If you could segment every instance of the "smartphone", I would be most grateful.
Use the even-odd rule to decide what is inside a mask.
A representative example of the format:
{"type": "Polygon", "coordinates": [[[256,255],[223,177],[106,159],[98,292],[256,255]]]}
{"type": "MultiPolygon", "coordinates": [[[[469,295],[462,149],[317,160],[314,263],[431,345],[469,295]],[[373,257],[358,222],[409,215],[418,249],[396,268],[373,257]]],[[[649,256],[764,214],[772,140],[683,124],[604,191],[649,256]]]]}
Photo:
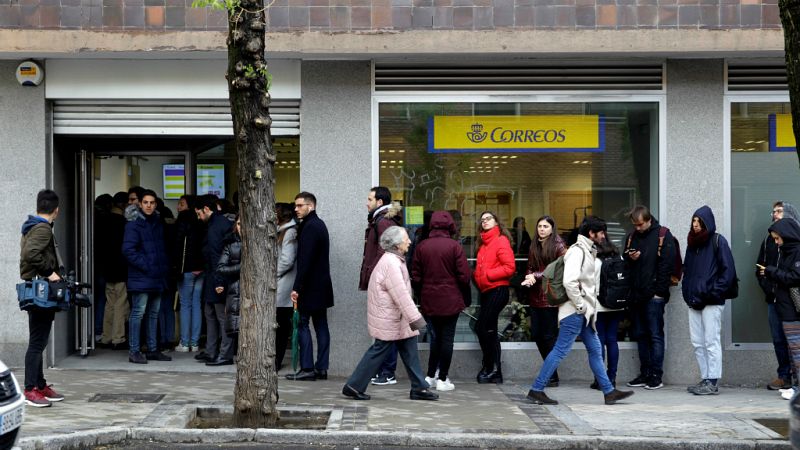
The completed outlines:
{"type": "Polygon", "coordinates": [[[632,249],[628,249],[626,252],[630,254],[630,253],[634,253],[638,251],[637,249],[631,248],[632,249]]]}
{"type": "Polygon", "coordinates": [[[756,267],[759,269],[765,269],[765,266],[758,264],[756,264],[756,267]]]}

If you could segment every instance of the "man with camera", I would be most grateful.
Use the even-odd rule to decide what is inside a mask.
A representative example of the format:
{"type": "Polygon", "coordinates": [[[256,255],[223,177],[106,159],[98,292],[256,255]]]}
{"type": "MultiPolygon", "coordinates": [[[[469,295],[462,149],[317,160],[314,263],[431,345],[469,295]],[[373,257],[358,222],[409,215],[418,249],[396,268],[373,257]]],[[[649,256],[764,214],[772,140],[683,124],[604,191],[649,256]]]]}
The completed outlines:
{"type": "MultiPolygon", "coordinates": [[[[54,191],[46,189],[40,191],[37,195],[36,215],[29,215],[21,229],[22,235],[20,245],[20,275],[23,280],[30,281],[37,277],[53,282],[61,281],[61,277],[58,273],[59,266],[53,230],[53,223],[59,212],[59,197],[54,191]]],[[[27,310],[29,323],[29,343],[25,358],[25,391],[26,403],[33,407],[50,407],[52,402],[62,401],[64,397],[53,390],[46,382],[43,372],[43,353],[48,341],[52,323],[57,309],[33,306],[27,310]]]]}

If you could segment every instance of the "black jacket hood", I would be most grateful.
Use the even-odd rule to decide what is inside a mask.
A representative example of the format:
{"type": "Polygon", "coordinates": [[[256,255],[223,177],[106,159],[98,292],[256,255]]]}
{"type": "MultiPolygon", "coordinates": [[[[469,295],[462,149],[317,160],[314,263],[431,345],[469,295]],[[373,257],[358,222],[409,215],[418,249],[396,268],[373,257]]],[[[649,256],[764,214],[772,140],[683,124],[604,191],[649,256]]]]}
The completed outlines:
{"type": "Polygon", "coordinates": [[[783,244],[780,248],[794,248],[800,245],[800,225],[796,220],[789,218],[785,218],[777,221],[770,226],[769,231],[777,233],[783,240],[783,244]]]}
{"type": "Polygon", "coordinates": [[[705,205],[698,209],[697,209],[693,215],[693,217],[698,217],[702,222],[710,235],[713,235],[716,231],[716,227],[715,218],[713,212],[709,206],[705,205]]]}

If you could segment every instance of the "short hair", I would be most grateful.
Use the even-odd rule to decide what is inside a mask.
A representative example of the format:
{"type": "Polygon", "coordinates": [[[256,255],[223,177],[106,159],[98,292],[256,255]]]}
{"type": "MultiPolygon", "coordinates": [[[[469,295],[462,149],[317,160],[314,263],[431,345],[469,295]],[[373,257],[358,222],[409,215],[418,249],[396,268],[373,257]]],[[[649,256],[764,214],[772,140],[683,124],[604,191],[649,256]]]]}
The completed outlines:
{"type": "Polygon", "coordinates": [[[114,204],[117,206],[122,206],[123,210],[124,209],[123,205],[127,205],[128,201],[129,195],[127,192],[121,191],[116,193],[113,197],[114,204]]]}
{"type": "Polygon", "coordinates": [[[152,190],[147,189],[142,191],[142,194],[140,198],[139,196],[139,201],[142,202],[144,197],[147,196],[152,196],[157,203],[159,199],[156,193],[152,190]]]}
{"type": "Polygon", "coordinates": [[[236,213],[234,206],[229,200],[217,198],[215,201],[216,208],[223,214],[236,213]]]}
{"type": "Polygon", "coordinates": [[[312,193],[305,191],[299,193],[295,196],[295,200],[301,198],[308,203],[310,203],[315,206],[316,206],[317,200],[316,202],[316,198],[312,193]]]}
{"type": "Polygon", "coordinates": [[[185,194],[180,197],[180,200],[184,200],[186,203],[188,208],[190,209],[194,209],[195,201],[196,196],[189,194],[185,194]]]}
{"type": "Polygon", "coordinates": [[[95,208],[104,212],[110,212],[113,205],[113,197],[109,194],[105,193],[100,195],[95,199],[94,204],[95,208]]]}
{"type": "Polygon", "coordinates": [[[193,207],[197,210],[201,210],[207,207],[213,212],[217,210],[216,207],[216,196],[207,194],[197,197],[193,207]]]}
{"type": "Polygon", "coordinates": [[[392,201],[391,192],[387,187],[381,186],[374,186],[370,191],[375,193],[375,199],[382,201],[383,205],[390,205],[392,201]]]}
{"type": "Polygon", "coordinates": [[[777,201],[773,204],[773,208],[778,207],[784,207],[784,202],[782,201],[777,201]]]}
{"type": "Polygon", "coordinates": [[[394,249],[402,243],[404,235],[406,232],[405,228],[398,226],[392,226],[388,228],[381,234],[379,243],[381,248],[386,251],[394,249]]]}
{"type": "Polygon", "coordinates": [[[48,189],[43,189],[38,192],[37,197],[37,208],[36,206],[37,213],[46,214],[52,214],[58,208],[59,204],[59,198],[55,191],[48,189]]]}
{"type": "Polygon", "coordinates": [[[586,216],[583,220],[578,230],[579,234],[583,236],[589,238],[589,231],[596,233],[607,230],[606,222],[602,219],[596,216],[586,216]]]}
{"type": "Polygon", "coordinates": [[[644,221],[651,221],[652,217],[651,213],[648,207],[644,205],[635,205],[630,211],[628,215],[629,219],[633,221],[640,218],[644,221]]]}
{"type": "Polygon", "coordinates": [[[143,187],[139,186],[134,186],[128,189],[128,195],[132,194],[130,193],[135,193],[137,197],[138,200],[141,201],[144,195],[146,190],[143,187]]]}
{"type": "Polygon", "coordinates": [[[276,203],[276,213],[278,217],[278,221],[281,223],[284,223],[295,217],[294,210],[294,206],[289,203],[276,203]]]}

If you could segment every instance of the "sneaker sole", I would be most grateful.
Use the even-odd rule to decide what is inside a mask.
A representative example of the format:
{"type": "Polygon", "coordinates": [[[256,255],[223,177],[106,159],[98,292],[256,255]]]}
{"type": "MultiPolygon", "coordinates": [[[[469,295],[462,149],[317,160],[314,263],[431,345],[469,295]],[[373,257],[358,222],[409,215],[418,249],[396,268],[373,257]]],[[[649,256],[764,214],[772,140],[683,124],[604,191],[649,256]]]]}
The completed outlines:
{"type": "Polygon", "coordinates": [[[629,382],[625,384],[629,387],[644,387],[648,385],[645,383],[638,383],[634,384],[629,382]]]}
{"type": "Polygon", "coordinates": [[[26,403],[28,406],[40,408],[45,407],[50,407],[53,405],[50,403],[44,404],[36,403],[26,399],[26,403]]]}
{"type": "Polygon", "coordinates": [[[64,398],[63,397],[59,398],[55,398],[45,397],[48,401],[53,402],[60,402],[64,400],[64,398]]]}
{"type": "Polygon", "coordinates": [[[719,395],[719,392],[717,391],[715,392],[693,392],[694,395],[719,395]]]}
{"type": "Polygon", "coordinates": [[[371,384],[379,386],[392,385],[397,384],[397,381],[395,380],[391,380],[393,381],[381,382],[374,382],[376,381],[371,382],[371,384]]]}
{"type": "Polygon", "coordinates": [[[645,384],[644,389],[651,390],[655,390],[659,389],[663,387],[663,383],[656,386],[652,386],[646,385],[645,384]]]}

